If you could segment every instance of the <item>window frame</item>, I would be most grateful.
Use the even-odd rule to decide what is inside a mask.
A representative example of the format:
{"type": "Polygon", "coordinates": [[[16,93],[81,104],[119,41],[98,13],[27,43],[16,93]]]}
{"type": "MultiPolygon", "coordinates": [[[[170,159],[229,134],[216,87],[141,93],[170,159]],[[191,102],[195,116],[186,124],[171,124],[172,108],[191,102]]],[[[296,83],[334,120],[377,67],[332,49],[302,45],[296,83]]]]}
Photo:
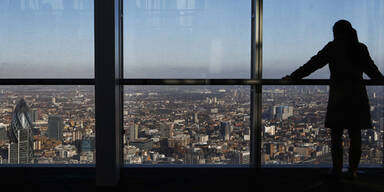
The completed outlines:
{"type": "MultiPolygon", "coordinates": [[[[263,5],[263,0],[252,0],[251,37],[251,56],[250,60],[251,74],[251,79],[134,79],[124,78],[123,73],[123,0],[114,0],[108,1],[98,0],[94,0],[95,44],[95,58],[94,79],[0,79],[0,85],[90,85],[95,86],[96,134],[96,181],[97,185],[106,186],[115,185],[119,182],[120,176],[120,171],[123,167],[122,137],[123,131],[123,118],[122,114],[123,106],[123,85],[130,85],[239,85],[247,85],[251,87],[251,113],[250,162],[249,167],[257,170],[261,170],[261,144],[262,140],[261,133],[262,123],[261,125],[262,90],[263,85],[329,85],[329,80],[325,79],[288,80],[276,79],[262,79],[262,68],[263,64],[262,57],[263,5]]],[[[384,81],[378,80],[364,80],[366,85],[379,86],[384,86],[384,81]]]]}

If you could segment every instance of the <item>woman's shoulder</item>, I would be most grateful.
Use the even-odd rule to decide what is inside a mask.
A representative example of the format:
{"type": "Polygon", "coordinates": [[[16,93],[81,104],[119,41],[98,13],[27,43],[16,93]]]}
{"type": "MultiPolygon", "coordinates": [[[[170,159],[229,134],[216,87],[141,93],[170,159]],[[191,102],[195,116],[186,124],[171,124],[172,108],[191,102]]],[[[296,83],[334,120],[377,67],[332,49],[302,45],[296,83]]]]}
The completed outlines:
{"type": "Polygon", "coordinates": [[[331,52],[335,50],[335,47],[337,50],[336,46],[337,47],[334,41],[331,41],[329,42],[325,45],[321,51],[321,52],[328,53],[326,52],[331,52]]]}
{"type": "Polygon", "coordinates": [[[359,48],[363,51],[368,51],[368,47],[363,43],[359,42],[358,44],[359,48]]]}
{"type": "Polygon", "coordinates": [[[329,41],[324,47],[323,49],[332,49],[336,47],[337,47],[337,42],[333,41],[329,41]]]}
{"type": "MultiPolygon", "coordinates": [[[[331,41],[327,43],[324,48],[328,48],[330,49],[335,48],[337,49],[341,47],[345,47],[346,45],[345,43],[341,42],[333,41],[331,41]]],[[[360,49],[363,50],[368,50],[367,46],[364,43],[358,42],[358,44],[357,44],[360,49]]]]}

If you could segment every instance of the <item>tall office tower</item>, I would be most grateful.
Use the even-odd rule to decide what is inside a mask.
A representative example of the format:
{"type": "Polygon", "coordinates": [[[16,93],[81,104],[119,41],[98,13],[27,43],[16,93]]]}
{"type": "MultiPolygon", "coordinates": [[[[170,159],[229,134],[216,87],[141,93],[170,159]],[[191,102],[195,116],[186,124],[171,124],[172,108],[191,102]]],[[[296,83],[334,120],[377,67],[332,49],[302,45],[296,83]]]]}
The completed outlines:
{"type": "Polygon", "coordinates": [[[32,109],[31,116],[32,122],[35,122],[39,120],[39,111],[35,109],[33,111],[32,109]]]}
{"type": "Polygon", "coordinates": [[[284,120],[289,119],[287,118],[293,116],[293,107],[291,106],[273,106],[273,108],[271,112],[272,112],[272,117],[277,119],[284,120]]]}
{"type": "Polygon", "coordinates": [[[194,123],[199,123],[198,114],[198,112],[195,112],[194,115],[194,119],[193,117],[194,123]]]}
{"type": "Polygon", "coordinates": [[[138,139],[138,124],[135,123],[131,125],[130,128],[130,141],[134,141],[138,139]]]}
{"type": "Polygon", "coordinates": [[[220,132],[222,136],[225,140],[229,140],[230,136],[232,130],[231,129],[230,122],[221,122],[220,125],[220,132]]]}
{"type": "Polygon", "coordinates": [[[17,164],[15,163],[22,164],[31,163],[33,155],[33,144],[32,127],[32,123],[29,108],[23,98],[17,104],[14,111],[10,128],[8,134],[10,140],[10,144],[8,146],[8,163],[17,164]]]}
{"type": "Polygon", "coordinates": [[[169,138],[173,136],[173,130],[174,124],[171,122],[162,122],[160,125],[160,134],[161,138],[169,138]]]}
{"type": "Polygon", "coordinates": [[[6,127],[2,125],[0,125],[0,145],[1,145],[6,142],[7,138],[7,136],[6,127]]]}
{"type": "Polygon", "coordinates": [[[63,129],[64,125],[62,117],[58,116],[49,116],[48,121],[48,137],[51,138],[61,141],[62,141],[63,137],[63,129]]]}

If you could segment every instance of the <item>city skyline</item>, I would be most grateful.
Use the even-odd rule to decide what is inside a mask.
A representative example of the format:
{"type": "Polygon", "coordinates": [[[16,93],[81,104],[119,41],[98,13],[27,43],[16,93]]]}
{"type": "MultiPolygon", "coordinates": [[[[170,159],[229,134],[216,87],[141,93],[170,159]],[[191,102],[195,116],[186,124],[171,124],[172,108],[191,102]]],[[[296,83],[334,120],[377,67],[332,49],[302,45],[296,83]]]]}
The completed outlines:
{"type": "MultiPolygon", "coordinates": [[[[169,164],[230,164],[249,164],[250,124],[250,86],[124,86],[124,128],[123,143],[125,164],[169,164]]],[[[3,132],[9,129],[15,106],[22,97],[29,106],[32,122],[33,144],[34,154],[32,163],[41,164],[94,164],[96,151],[95,143],[94,94],[92,86],[0,86],[0,111],[0,162],[7,163],[9,137],[5,137],[3,132]],[[63,123],[62,140],[49,135],[49,119],[58,115],[62,117],[63,123]]],[[[284,165],[330,166],[329,141],[329,130],[323,126],[328,95],[328,86],[264,86],[263,91],[262,122],[262,141],[261,158],[263,166],[284,165]]],[[[374,130],[362,131],[363,153],[361,162],[363,166],[380,166],[383,158],[383,137],[384,119],[381,115],[384,110],[383,99],[383,87],[368,86],[368,94],[371,104],[371,111],[374,130]]]]}

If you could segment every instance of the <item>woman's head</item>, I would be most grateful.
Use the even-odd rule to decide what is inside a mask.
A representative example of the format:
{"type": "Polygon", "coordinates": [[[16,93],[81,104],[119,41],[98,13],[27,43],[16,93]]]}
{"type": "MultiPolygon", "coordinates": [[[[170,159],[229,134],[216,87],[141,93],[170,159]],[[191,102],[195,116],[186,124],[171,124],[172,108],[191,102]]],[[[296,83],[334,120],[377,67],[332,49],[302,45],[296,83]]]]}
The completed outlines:
{"type": "Polygon", "coordinates": [[[333,29],[334,39],[336,40],[341,39],[339,40],[344,40],[356,42],[358,41],[357,34],[356,30],[354,29],[349,21],[345,20],[339,20],[334,24],[333,29]]]}

